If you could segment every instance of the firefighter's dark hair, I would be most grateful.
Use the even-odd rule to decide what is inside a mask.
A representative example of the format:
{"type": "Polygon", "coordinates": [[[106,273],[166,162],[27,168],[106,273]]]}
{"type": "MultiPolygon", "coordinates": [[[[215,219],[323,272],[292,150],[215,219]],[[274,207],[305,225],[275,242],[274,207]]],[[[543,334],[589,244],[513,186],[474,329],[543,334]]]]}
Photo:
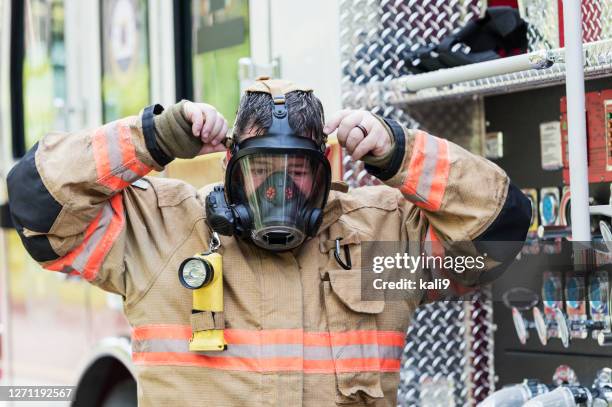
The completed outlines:
{"type": "MultiPolygon", "coordinates": [[[[312,92],[294,91],[285,94],[289,125],[296,133],[312,139],[319,145],[323,144],[326,138],[323,133],[324,115],[323,107],[320,101],[312,92]]],[[[234,138],[237,142],[241,141],[240,137],[251,128],[257,128],[257,135],[263,134],[271,125],[273,108],[271,94],[259,92],[246,92],[241,98],[234,127],[234,138]]]]}

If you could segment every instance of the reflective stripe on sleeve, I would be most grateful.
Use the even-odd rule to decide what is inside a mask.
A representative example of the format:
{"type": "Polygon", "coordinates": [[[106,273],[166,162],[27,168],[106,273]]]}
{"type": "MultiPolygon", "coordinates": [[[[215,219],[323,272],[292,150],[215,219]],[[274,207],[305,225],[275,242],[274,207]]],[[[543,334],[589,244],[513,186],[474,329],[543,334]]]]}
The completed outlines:
{"type": "Polygon", "coordinates": [[[90,281],[95,278],[106,256],[119,235],[125,224],[125,217],[122,196],[121,194],[117,194],[107,201],[98,215],[90,224],[85,231],[85,237],[82,243],[65,256],[45,266],[48,270],[58,271],[71,274],[76,272],[82,275],[86,280],[90,281]]]}
{"type": "Polygon", "coordinates": [[[149,173],[152,168],[144,164],[137,158],[135,148],[131,139],[132,136],[130,126],[126,119],[107,124],[96,130],[92,139],[92,143],[98,179],[97,182],[115,191],[123,189],[133,182],[149,173]]]}
{"type": "Polygon", "coordinates": [[[447,140],[433,136],[421,131],[416,131],[412,154],[407,170],[407,175],[400,189],[404,195],[418,206],[431,211],[436,211],[440,208],[448,180],[450,164],[448,144],[447,140]]]}
{"type": "Polygon", "coordinates": [[[136,327],[132,335],[133,359],[136,364],[145,365],[174,365],[199,366],[223,370],[236,370],[261,372],[282,371],[302,371],[306,373],[322,373],[380,371],[399,371],[401,355],[404,347],[405,333],[390,331],[307,332],[300,329],[250,330],[227,329],[223,331],[229,348],[221,352],[189,352],[188,346],[191,335],[191,327],[182,325],[149,325],[136,327]]]}

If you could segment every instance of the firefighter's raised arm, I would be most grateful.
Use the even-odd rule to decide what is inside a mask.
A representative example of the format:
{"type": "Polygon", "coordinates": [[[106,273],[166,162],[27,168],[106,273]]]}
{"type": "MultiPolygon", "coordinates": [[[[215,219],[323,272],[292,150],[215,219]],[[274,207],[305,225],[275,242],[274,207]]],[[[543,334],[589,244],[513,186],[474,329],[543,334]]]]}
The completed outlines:
{"type": "MultiPolygon", "coordinates": [[[[453,143],[420,130],[410,130],[393,120],[380,117],[366,111],[343,110],[334,115],[326,124],[324,131],[329,134],[336,130],[339,143],[345,147],[354,160],[363,160],[369,173],[375,176],[388,185],[399,189],[406,201],[403,207],[404,219],[409,230],[418,231],[420,241],[436,241],[447,247],[449,242],[524,241],[530,221],[531,213],[529,202],[519,189],[512,185],[504,171],[492,162],[471,153],[453,143]]],[[[516,256],[520,244],[511,246],[495,259],[491,259],[492,264],[507,263],[516,256]]],[[[468,285],[485,282],[489,279],[483,275],[463,275],[462,282],[468,285]]]]}
{"type": "MultiPolygon", "coordinates": [[[[225,149],[221,142],[227,131],[227,124],[222,115],[209,105],[183,101],[164,110],[158,105],[148,107],[139,115],[120,119],[95,129],[73,133],[51,133],[43,137],[15,166],[8,175],[8,185],[10,209],[17,231],[30,255],[47,269],[65,273],[79,274],[85,279],[110,291],[125,294],[125,278],[121,275],[125,267],[125,252],[130,239],[163,239],[172,231],[157,227],[160,214],[154,186],[140,179],[153,170],[159,171],[176,157],[186,158],[225,149]],[[149,230],[154,224],[157,231],[149,230]]],[[[152,260],[163,260],[163,250],[156,251],[152,245],[149,255],[152,260]]]]}

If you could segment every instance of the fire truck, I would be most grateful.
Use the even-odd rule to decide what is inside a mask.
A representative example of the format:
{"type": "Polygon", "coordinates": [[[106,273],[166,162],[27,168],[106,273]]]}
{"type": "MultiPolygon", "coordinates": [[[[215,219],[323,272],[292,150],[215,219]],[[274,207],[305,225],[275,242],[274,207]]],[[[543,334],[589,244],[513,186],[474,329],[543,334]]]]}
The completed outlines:
{"type": "MultiPolygon", "coordinates": [[[[135,404],[136,386],[130,346],[130,328],[122,312],[122,298],[102,291],[78,277],[43,270],[25,251],[11,222],[6,189],[6,176],[14,164],[48,131],[73,131],[97,126],[120,117],[136,114],[143,108],[154,103],[168,105],[184,98],[209,103],[217,107],[232,124],[241,90],[258,75],[281,76],[314,87],[328,114],[340,107],[340,78],[338,32],[333,6],[322,0],[307,3],[261,0],[0,0],[0,202],[1,206],[0,255],[0,384],[5,385],[76,385],[74,399],[78,404],[108,406],[118,402],[135,404]],[[317,9],[331,10],[329,15],[318,15],[317,9]],[[315,20],[321,25],[315,31],[310,23],[315,20]],[[322,43],[332,46],[321,50],[322,43]]],[[[177,160],[156,176],[180,178],[198,187],[222,179],[221,153],[190,160],[177,160]]],[[[331,158],[335,177],[340,178],[339,148],[335,147],[331,158]]]]}

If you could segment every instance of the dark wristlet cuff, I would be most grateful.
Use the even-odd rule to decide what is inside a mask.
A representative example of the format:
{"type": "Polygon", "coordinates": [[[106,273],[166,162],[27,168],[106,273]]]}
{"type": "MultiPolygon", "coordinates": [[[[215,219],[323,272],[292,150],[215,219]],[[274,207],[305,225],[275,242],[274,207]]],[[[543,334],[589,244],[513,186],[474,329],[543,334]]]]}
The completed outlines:
{"type": "Polygon", "coordinates": [[[386,118],[381,118],[391,130],[395,143],[394,150],[389,165],[384,168],[380,168],[366,164],[364,167],[370,174],[383,181],[385,181],[391,178],[398,173],[404,158],[405,150],[405,136],[402,128],[397,121],[386,118]]]}
{"type": "Polygon", "coordinates": [[[153,159],[162,167],[171,162],[174,158],[169,156],[159,147],[156,136],[155,127],[154,116],[162,113],[164,109],[161,105],[158,104],[152,105],[144,109],[142,116],[142,127],[146,146],[153,159]]]}

